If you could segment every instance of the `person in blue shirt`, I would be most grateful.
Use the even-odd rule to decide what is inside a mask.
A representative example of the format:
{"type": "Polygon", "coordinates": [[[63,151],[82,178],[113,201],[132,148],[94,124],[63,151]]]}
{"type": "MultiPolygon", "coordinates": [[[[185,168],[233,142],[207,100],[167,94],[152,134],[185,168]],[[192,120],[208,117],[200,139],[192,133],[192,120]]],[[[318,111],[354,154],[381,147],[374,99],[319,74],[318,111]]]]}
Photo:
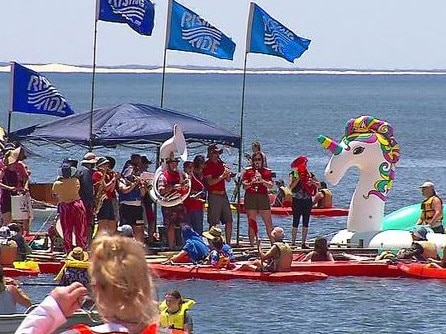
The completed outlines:
{"type": "Polygon", "coordinates": [[[189,225],[185,225],[182,229],[182,234],[184,242],[184,245],[182,249],[178,254],[173,256],[170,260],[172,262],[177,262],[182,263],[187,262],[198,263],[204,261],[208,257],[210,250],[208,246],[204,242],[200,235],[193,230],[189,225]]]}
{"type": "Polygon", "coordinates": [[[235,255],[234,257],[233,251],[230,245],[224,242],[222,236],[222,232],[220,228],[212,226],[209,231],[205,231],[202,235],[208,240],[211,251],[209,257],[209,259],[211,266],[220,269],[224,268],[229,269],[234,269],[235,255]]]}

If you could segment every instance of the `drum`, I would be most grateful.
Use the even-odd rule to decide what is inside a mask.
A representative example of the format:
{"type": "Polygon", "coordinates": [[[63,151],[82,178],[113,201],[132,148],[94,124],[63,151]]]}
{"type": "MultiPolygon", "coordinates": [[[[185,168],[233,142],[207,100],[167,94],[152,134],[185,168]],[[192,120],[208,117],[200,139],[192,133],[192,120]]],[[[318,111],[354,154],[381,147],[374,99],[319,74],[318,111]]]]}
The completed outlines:
{"type": "Polygon", "coordinates": [[[26,194],[21,194],[19,195],[11,195],[11,213],[12,221],[28,220],[30,217],[30,205],[29,196],[26,194]]]}

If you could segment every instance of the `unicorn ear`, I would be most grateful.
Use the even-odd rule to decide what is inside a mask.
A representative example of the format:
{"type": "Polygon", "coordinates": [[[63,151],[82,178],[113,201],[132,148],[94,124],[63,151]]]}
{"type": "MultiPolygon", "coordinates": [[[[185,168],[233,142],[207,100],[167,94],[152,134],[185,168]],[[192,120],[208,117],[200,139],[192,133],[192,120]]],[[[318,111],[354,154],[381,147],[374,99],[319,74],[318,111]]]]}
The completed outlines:
{"type": "Polygon", "coordinates": [[[332,153],[336,155],[341,153],[342,149],[343,149],[341,145],[332,139],[328,137],[321,135],[319,137],[318,135],[318,140],[322,147],[329,150],[332,153]]]}

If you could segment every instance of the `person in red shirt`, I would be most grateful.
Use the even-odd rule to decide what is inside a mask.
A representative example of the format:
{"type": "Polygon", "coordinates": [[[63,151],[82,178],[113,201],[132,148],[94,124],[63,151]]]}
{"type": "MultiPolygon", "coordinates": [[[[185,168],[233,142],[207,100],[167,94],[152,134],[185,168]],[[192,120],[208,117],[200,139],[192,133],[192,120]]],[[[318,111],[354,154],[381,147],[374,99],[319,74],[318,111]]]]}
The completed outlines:
{"type": "MultiPolygon", "coordinates": [[[[244,205],[246,209],[248,221],[255,220],[258,214],[261,216],[265,224],[267,234],[272,242],[274,242],[271,236],[272,226],[271,208],[268,191],[273,187],[272,175],[272,171],[263,165],[264,161],[261,152],[256,152],[251,156],[252,166],[246,168],[242,175],[242,183],[245,190],[244,205]]],[[[250,227],[248,232],[250,244],[253,246],[255,245],[254,232],[250,227]]]]}
{"type": "Polygon", "coordinates": [[[190,194],[183,203],[186,208],[187,213],[186,218],[186,224],[192,227],[192,229],[200,235],[203,233],[204,206],[205,200],[205,189],[202,171],[203,169],[205,160],[203,155],[197,155],[193,161],[186,161],[183,165],[183,169],[189,176],[191,180],[191,190],[190,194]]]}
{"type": "Polygon", "coordinates": [[[224,151],[213,144],[208,147],[208,159],[203,170],[203,176],[207,184],[208,196],[208,210],[207,214],[209,227],[215,226],[220,222],[225,225],[225,231],[226,243],[230,244],[232,236],[232,226],[233,220],[229,200],[227,196],[225,183],[230,181],[232,175],[231,171],[223,162],[220,158],[220,154],[224,151]]]}

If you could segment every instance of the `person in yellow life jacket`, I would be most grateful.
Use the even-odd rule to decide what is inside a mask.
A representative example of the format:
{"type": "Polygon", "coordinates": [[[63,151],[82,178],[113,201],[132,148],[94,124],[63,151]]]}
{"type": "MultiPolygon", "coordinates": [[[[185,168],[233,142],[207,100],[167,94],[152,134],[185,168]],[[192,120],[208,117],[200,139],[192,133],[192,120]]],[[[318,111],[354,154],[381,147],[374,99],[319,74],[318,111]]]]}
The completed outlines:
{"type": "Polygon", "coordinates": [[[158,328],[159,333],[167,333],[178,334],[182,333],[193,334],[193,323],[192,318],[188,311],[196,302],[191,299],[187,299],[182,297],[179,291],[175,290],[171,290],[165,294],[165,299],[159,306],[160,311],[159,330],[158,328]]]}
{"type": "Polygon", "coordinates": [[[313,198],[313,207],[318,208],[332,208],[333,206],[332,194],[331,190],[328,189],[327,186],[326,182],[322,181],[321,183],[320,181],[320,187],[319,189],[313,198]]]}
{"type": "Polygon", "coordinates": [[[420,217],[417,222],[418,225],[427,225],[436,233],[445,233],[442,221],[443,217],[443,203],[441,198],[436,194],[433,182],[428,181],[423,183],[420,187],[423,195],[425,199],[421,204],[421,213],[420,217]]]}
{"type": "Polygon", "coordinates": [[[100,235],[95,238],[91,244],[90,261],[88,271],[91,284],[92,298],[88,297],[89,290],[79,282],[75,282],[68,286],[55,288],[41,303],[28,314],[15,333],[42,334],[58,332],[57,328],[66,322],[68,318],[83,305],[87,312],[91,311],[92,306],[85,307],[85,301],[93,301],[103,324],[92,327],[80,323],[61,334],[69,334],[99,333],[106,334],[118,333],[139,334],[157,334],[158,309],[153,299],[154,289],[150,272],[145,259],[145,251],[143,245],[123,236],[100,235]]]}
{"type": "MultiPolygon", "coordinates": [[[[292,250],[288,243],[284,242],[284,230],[280,227],[276,227],[272,230],[271,235],[274,241],[271,247],[265,254],[260,250],[260,260],[256,260],[252,263],[245,263],[235,270],[246,271],[257,271],[280,272],[289,272],[291,269],[291,265],[293,258],[292,250]]],[[[260,244],[260,241],[257,242],[260,244]]]]}

